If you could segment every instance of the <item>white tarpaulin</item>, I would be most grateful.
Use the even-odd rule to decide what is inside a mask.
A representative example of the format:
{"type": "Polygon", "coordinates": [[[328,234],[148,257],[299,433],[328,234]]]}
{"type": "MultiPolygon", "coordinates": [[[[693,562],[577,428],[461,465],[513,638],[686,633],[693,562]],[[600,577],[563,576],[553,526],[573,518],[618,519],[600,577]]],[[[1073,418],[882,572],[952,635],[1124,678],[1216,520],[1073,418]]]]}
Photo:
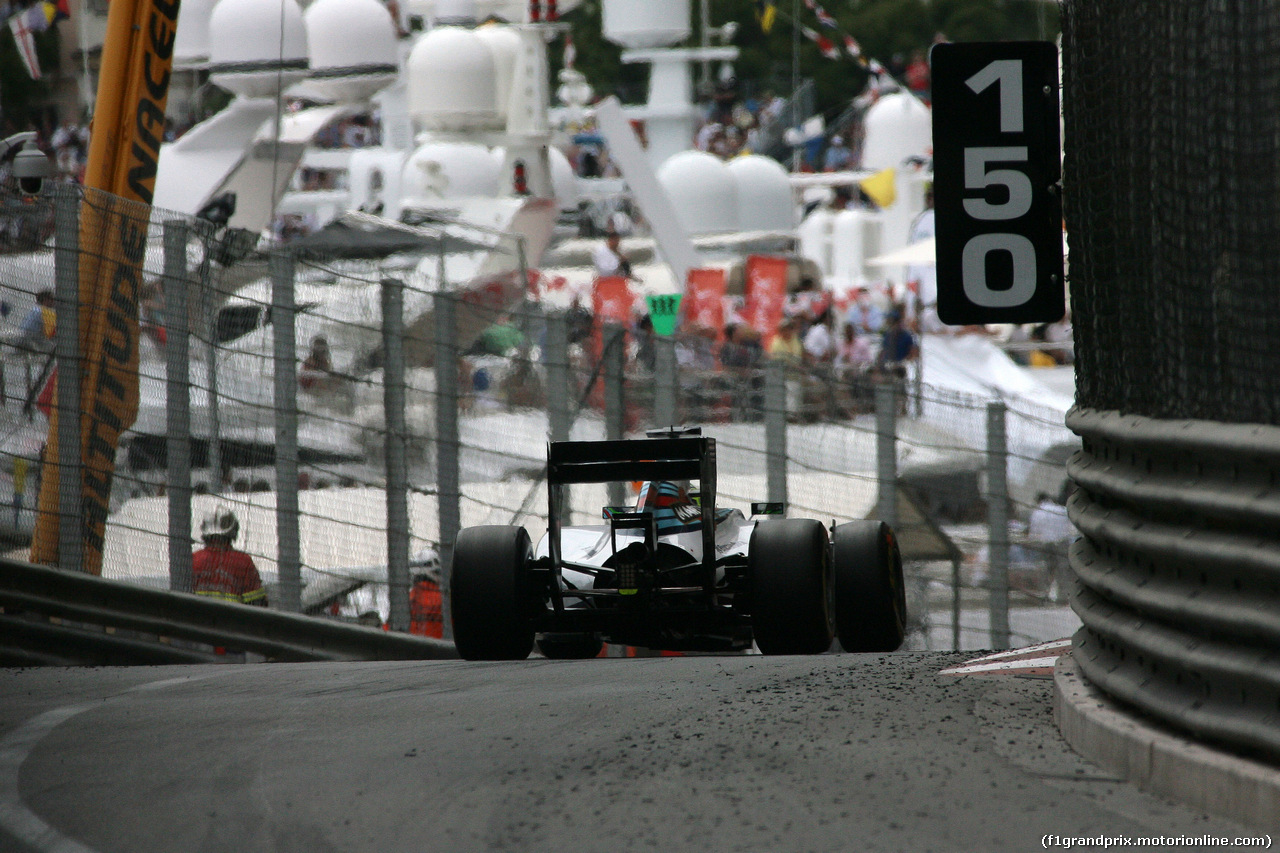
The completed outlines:
{"type": "Polygon", "coordinates": [[[935,241],[932,237],[869,259],[865,263],[875,266],[893,266],[924,265],[931,266],[935,264],[935,241]]]}

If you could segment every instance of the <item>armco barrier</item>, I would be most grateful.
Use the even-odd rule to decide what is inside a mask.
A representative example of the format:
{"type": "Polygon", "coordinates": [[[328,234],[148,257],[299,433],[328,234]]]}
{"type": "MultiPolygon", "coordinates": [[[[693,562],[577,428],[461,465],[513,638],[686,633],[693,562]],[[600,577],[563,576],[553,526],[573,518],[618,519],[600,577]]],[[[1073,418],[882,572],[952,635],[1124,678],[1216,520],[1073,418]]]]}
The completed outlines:
{"type": "Polygon", "coordinates": [[[1068,472],[1079,488],[1069,504],[1070,517],[1084,537],[1071,550],[1071,564],[1079,583],[1071,601],[1084,626],[1076,636],[1075,660],[1087,679],[1108,694],[1200,738],[1280,757],[1280,427],[1192,421],[1165,421],[1078,408],[1069,413],[1066,424],[1083,438],[1083,449],[1068,463],[1068,472]]]}
{"type": "Polygon", "coordinates": [[[191,594],[166,591],[0,558],[0,656],[16,662],[188,663],[214,659],[206,652],[169,645],[169,639],[246,651],[277,661],[324,661],[450,659],[457,657],[453,643],[211,599],[191,594]]]}

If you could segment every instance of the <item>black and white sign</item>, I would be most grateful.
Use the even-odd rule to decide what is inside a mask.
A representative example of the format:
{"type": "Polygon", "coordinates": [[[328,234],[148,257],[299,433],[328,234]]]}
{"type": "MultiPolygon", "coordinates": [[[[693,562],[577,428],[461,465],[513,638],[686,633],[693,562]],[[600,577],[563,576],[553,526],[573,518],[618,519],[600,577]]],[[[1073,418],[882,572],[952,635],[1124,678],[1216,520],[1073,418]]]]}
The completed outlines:
{"type": "Polygon", "coordinates": [[[997,323],[1039,323],[1059,320],[1065,312],[1063,261],[1057,48],[1049,42],[939,43],[931,51],[933,107],[934,180],[938,314],[943,323],[958,325],[997,323]]]}

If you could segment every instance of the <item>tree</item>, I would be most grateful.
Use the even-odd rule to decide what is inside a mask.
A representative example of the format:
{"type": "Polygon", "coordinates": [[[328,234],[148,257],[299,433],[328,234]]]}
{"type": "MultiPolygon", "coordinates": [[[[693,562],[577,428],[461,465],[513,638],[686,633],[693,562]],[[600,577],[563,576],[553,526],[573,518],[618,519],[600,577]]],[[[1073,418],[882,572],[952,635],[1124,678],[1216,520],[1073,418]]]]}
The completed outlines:
{"type": "Polygon", "coordinates": [[[57,26],[35,34],[36,53],[44,76],[41,80],[33,80],[27,71],[8,26],[4,26],[0,36],[0,111],[3,115],[3,135],[36,127],[48,119],[46,112],[52,89],[47,81],[59,68],[59,35],[57,26]]]}

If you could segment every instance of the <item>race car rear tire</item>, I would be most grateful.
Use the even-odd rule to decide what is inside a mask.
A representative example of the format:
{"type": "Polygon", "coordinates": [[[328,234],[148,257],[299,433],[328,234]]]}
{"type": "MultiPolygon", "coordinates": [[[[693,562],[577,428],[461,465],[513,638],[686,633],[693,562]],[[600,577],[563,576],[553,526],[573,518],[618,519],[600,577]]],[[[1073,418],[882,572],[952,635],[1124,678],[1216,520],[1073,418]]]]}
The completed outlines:
{"type": "Polygon", "coordinates": [[[749,545],[748,568],[751,583],[752,625],[755,642],[764,655],[823,653],[830,648],[834,635],[832,615],[832,583],[827,532],[820,522],[809,519],[779,519],[760,522],[754,528],[749,545]]]}
{"type": "Polygon", "coordinates": [[[882,521],[856,521],[836,526],[833,538],[833,564],[835,583],[835,623],[841,646],[848,652],[887,652],[899,649],[905,636],[906,609],[901,554],[892,529],[882,521]]]}
{"type": "Polygon", "coordinates": [[[532,607],[534,603],[529,570],[532,554],[531,538],[521,526],[479,526],[462,529],[456,539],[451,580],[451,609],[455,645],[460,656],[468,660],[519,660],[528,657],[533,647],[532,607]]]}
{"type": "Polygon", "coordinates": [[[587,659],[597,657],[603,647],[603,641],[598,634],[554,634],[538,638],[536,642],[540,652],[548,659],[587,659]]]}

